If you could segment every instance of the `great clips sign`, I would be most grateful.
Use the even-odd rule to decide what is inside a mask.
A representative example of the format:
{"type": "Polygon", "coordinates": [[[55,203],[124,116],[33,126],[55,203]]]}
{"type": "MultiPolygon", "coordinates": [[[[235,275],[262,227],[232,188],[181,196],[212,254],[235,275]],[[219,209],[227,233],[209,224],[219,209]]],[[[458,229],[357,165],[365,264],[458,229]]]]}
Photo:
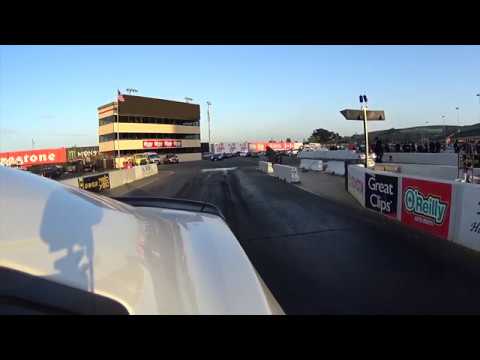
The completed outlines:
{"type": "Polygon", "coordinates": [[[178,148],[182,147],[182,144],[180,140],[170,140],[166,139],[158,140],[152,139],[154,140],[143,140],[143,148],[146,149],[170,148],[178,148]]]}
{"type": "Polygon", "coordinates": [[[0,153],[0,164],[5,165],[11,165],[16,164],[24,166],[30,166],[40,164],[56,164],[63,163],[67,162],[66,149],[64,148],[54,148],[52,149],[45,149],[22,151],[8,152],[0,153]]]}
{"type": "Polygon", "coordinates": [[[365,173],[365,206],[370,209],[381,213],[389,217],[396,218],[397,216],[398,177],[375,174],[365,173]]]}
{"type": "Polygon", "coordinates": [[[434,182],[423,180],[407,178],[403,178],[402,183],[402,208],[401,221],[406,224],[426,231],[440,237],[447,239],[448,237],[451,206],[452,188],[452,184],[434,182]]]}

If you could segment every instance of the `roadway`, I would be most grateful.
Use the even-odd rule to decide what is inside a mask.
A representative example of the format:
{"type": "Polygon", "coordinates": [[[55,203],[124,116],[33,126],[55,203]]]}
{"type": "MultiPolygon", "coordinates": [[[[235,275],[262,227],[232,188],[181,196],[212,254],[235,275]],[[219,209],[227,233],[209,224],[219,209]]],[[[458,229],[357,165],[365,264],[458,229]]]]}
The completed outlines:
{"type": "Polygon", "coordinates": [[[110,196],[146,196],[150,195],[190,199],[211,202],[222,210],[229,225],[252,262],[287,314],[480,314],[480,255],[451,243],[421,234],[370,212],[314,195],[256,170],[257,159],[245,158],[233,158],[218,162],[203,161],[159,166],[159,170],[165,170],[167,175],[149,178],[112,190],[110,196]]]}

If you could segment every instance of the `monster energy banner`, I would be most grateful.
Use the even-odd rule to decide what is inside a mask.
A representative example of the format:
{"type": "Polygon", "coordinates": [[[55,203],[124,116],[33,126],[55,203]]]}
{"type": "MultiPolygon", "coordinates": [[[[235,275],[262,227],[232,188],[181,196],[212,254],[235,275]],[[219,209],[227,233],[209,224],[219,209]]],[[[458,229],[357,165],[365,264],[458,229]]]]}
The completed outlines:
{"type": "Polygon", "coordinates": [[[99,192],[110,189],[110,181],[108,172],[103,174],[95,175],[84,177],[79,178],[78,181],[79,188],[90,191],[95,192],[99,192]]]}
{"type": "Polygon", "coordinates": [[[99,147],[97,146],[90,146],[88,147],[77,147],[67,148],[67,153],[68,161],[72,161],[81,159],[94,158],[99,155],[99,147]]]}

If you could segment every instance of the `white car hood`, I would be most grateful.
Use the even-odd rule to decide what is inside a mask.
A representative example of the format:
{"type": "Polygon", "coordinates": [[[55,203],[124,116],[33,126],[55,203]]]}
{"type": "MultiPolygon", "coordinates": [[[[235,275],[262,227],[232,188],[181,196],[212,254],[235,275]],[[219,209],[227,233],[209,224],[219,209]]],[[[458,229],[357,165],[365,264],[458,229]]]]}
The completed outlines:
{"type": "Polygon", "coordinates": [[[134,208],[106,197],[100,196],[19,170],[0,168],[0,265],[15,269],[109,297],[123,304],[131,314],[260,314],[283,313],[262,283],[237,240],[223,220],[215,215],[154,208],[134,208]]]}

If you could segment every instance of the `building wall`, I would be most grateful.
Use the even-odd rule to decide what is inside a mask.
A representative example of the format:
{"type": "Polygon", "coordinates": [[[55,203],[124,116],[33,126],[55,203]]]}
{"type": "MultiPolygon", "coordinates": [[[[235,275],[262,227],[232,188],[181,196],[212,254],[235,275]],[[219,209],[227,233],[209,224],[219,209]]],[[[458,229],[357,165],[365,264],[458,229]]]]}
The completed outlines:
{"type": "Polygon", "coordinates": [[[200,134],[200,126],[184,126],[180,125],[158,124],[127,123],[112,123],[105,125],[99,126],[99,131],[98,135],[104,135],[114,133],[116,133],[118,128],[120,133],[155,133],[176,134],[174,133],[183,134],[200,134]]]}
{"type": "Polygon", "coordinates": [[[188,104],[184,102],[169,101],[167,100],[144,97],[125,95],[123,95],[125,101],[119,103],[119,107],[120,115],[140,115],[148,117],[162,117],[186,120],[200,120],[200,106],[197,104],[188,104]]]}
{"type": "MultiPolygon", "coordinates": [[[[143,140],[120,140],[119,142],[120,146],[120,150],[138,150],[153,151],[156,149],[144,149],[143,144],[143,140]]],[[[116,140],[113,141],[103,142],[99,144],[100,152],[106,152],[113,151],[118,149],[117,142],[116,140]]],[[[196,147],[200,148],[200,140],[196,140],[182,139],[182,147],[186,147],[188,148],[192,147],[196,147]]],[[[175,153],[175,149],[172,147],[172,153],[175,153]]]]}
{"type": "MultiPolygon", "coordinates": [[[[117,114],[117,107],[120,116],[133,116],[152,117],[182,120],[189,120],[197,123],[200,119],[200,105],[194,104],[143,97],[127,95],[123,95],[125,102],[114,102],[101,106],[97,109],[99,120],[117,114]]],[[[145,140],[149,139],[148,134],[187,134],[200,135],[200,126],[177,125],[169,124],[133,123],[114,123],[116,122],[99,126],[98,133],[99,136],[120,133],[134,133],[145,134],[145,140]]],[[[120,150],[126,151],[143,150],[147,151],[155,149],[144,149],[143,144],[143,140],[123,139],[119,141],[115,140],[103,142],[99,142],[99,148],[100,152],[113,152],[117,150],[118,143],[120,150]]],[[[182,143],[182,148],[196,148],[200,151],[200,139],[180,139],[182,143]]],[[[201,159],[196,153],[177,154],[186,159],[201,159]]],[[[170,152],[175,153],[175,148],[172,148],[170,152]]]]}

